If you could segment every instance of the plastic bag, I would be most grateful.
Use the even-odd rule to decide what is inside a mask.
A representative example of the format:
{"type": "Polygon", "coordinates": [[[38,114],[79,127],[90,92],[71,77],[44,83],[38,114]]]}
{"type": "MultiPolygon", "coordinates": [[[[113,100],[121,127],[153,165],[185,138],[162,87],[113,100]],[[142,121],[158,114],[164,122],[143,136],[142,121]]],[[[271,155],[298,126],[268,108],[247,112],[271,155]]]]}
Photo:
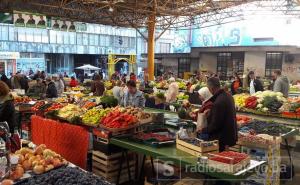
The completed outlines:
{"type": "Polygon", "coordinates": [[[205,114],[206,113],[198,113],[197,122],[197,130],[201,130],[203,128],[207,127],[207,118],[205,114]]]}

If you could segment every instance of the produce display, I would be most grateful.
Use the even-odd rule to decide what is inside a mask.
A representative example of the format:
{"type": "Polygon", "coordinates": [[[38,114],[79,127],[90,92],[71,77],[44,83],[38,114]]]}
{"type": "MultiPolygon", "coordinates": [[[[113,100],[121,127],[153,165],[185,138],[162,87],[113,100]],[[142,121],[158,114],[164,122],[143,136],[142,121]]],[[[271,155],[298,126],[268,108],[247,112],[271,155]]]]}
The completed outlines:
{"type": "Polygon", "coordinates": [[[270,146],[271,145],[275,144],[276,142],[280,142],[280,138],[274,138],[274,137],[267,134],[258,134],[256,135],[255,133],[247,132],[248,133],[239,132],[238,135],[238,142],[243,145],[247,145],[250,144],[257,147],[261,147],[262,146],[266,148],[270,146]]]}
{"type": "Polygon", "coordinates": [[[241,108],[246,106],[246,99],[251,95],[243,93],[241,94],[237,94],[233,96],[235,103],[238,108],[241,108]]]}
{"type": "Polygon", "coordinates": [[[240,132],[253,132],[256,134],[267,134],[273,136],[280,136],[280,134],[285,134],[291,131],[292,129],[285,126],[284,125],[272,122],[267,122],[258,120],[254,120],[252,121],[246,125],[240,128],[240,132]]]}
{"type": "Polygon", "coordinates": [[[126,113],[123,113],[117,110],[113,111],[112,110],[109,114],[102,118],[101,123],[104,127],[111,128],[126,128],[130,126],[134,125],[138,123],[138,119],[134,116],[126,113]]]}
{"type": "Polygon", "coordinates": [[[186,83],[183,81],[179,81],[177,82],[178,84],[179,89],[184,90],[187,88],[186,83]]]}
{"type": "Polygon", "coordinates": [[[135,117],[140,120],[146,119],[150,118],[151,115],[148,113],[144,112],[141,108],[135,107],[116,107],[112,110],[115,111],[119,111],[123,113],[131,115],[135,117]]]}
{"type": "Polygon", "coordinates": [[[52,111],[56,111],[64,107],[64,105],[60,103],[52,103],[50,107],[48,107],[45,111],[45,113],[52,111]]]}
{"type": "Polygon", "coordinates": [[[31,107],[31,110],[36,112],[37,111],[44,105],[47,103],[44,101],[39,101],[35,103],[33,107],[31,107]]]}
{"type": "Polygon", "coordinates": [[[235,164],[239,163],[245,159],[248,158],[248,155],[243,153],[241,153],[230,151],[226,151],[216,154],[214,154],[213,157],[210,158],[210,160],[217,161],[222,163],[231,164],[235,164]]]}
{"type": "Polygon", "coordinates": [[[18,97],[14,97],[14,103],[27,103],[33,100],[29,97],[27,96],[16,96],[18,97]]]}
{"type": "Polygon", "coordinates": [[[97,104],[94,102],[88,101],[86,102],[85,102],[83,106],[82,107],[82,108],[89,109],[95,107],[97,104]]]}
{"type": "Polygon", "coordinates": [[[146,141],[157,142],[164,142],[173,140],[175,139],[169,136],[170,135],[155,133],[151,133],[153,132],[147,133],[141,132],[133,136],[133,138],[139,140],[144,141],[148,140],[146,141]]]}
{"type": "Polygon", "coordinates": [[[96,126],[98,126],[100,124],[100,120],[110,112],[112,110],[109,108],[104,109],[100,108],[97,108],[95,107],[89,110],[84,114],[82,116],[82,122],[87,125],[96,126]]]}
{"type": "Polygon", "coordinates": [[[56,185],[64,185],[68,184],[77,185],[107,185],[111,184],[107,182],[102,178],[98,176],[93,175],[92,173],[86,172],[78,168],[68,167],[62,167],[60,168],[49,172],[49,173],[36,176],[27,180],[28,181],[23,181],[17,184],[24,185],[35,185],[39,184],[56,185]]]}
{"type": "Polygon", "coordinates": [[[25,172],[32,170],[34,174],[41,174],[49,171],[55,168],[59,167],[63,165],[67,165],[67,161],[60,156],[60,155],[49,149],[47,149],[45,145],[40,145],[34,150],[27,148],[21,148],[20,150],[16,151],[14,155],[18,156],[18,163],[17,165],[12,171],[9,178],[10,179],[14,181],[19,179],[23,176],[25,172]]]}
{"type": "Polygon", "coordinates": [[[58,117],[59,117],[66,120],[70,121],[75,118],[78,117],[84,113],[84,110],[78,106],[73,104],[69,104],[67,105],[58,111],[58,117]]]}
{"type": "Polygon", "coordinates": [[[258,104],[257,98],[258,100],[258,98],[254,96],[252,96],[248,97],[245,101],[245,108],[252,109],[256,109],[256,108],[258,104]]]}
{"type": "Polygon", "coordinates": [[[185,100],[189,99],[189,95],[185,95],[185,94],[181,92],[181,94],[180,92],[177,96],[177,100],[185,100]]]}
{"type": "Polygon", "coordinates": [[[114,96],[102,96],[101,99],[101,104],[105,106],[106,107],[114,107],[118,105],[118,101],[115,97],[114,99],[114,96]]]}
{"type": "Polygon", "coordinates": [[[238,126],[240,127],[244,125],[247,125],[252,119],[250,117],[241,115],[237,115],[236,117],[238,126]]]}

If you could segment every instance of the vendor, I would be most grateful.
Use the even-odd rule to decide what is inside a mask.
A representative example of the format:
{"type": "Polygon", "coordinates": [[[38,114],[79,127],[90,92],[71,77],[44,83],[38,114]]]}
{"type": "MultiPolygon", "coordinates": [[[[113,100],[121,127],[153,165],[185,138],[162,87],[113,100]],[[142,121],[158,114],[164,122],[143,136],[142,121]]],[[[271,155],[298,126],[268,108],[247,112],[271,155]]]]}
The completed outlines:
{"type": "Polygon", "coordinates": [[[42,79],[38,78],[36,80],[36,84],[35,84],[31,87],[29,89],[27,93],[28,96],[39,97],[39,98],[43,98],[46,92],[46,87],[44,83],[43,84],[42,79]]]}
{"type": "Polygon", "coordinates": [[[242,82],[240,78],[237,73],[235,73],[233,83],[232,81],[231,87],[231,91],[232,95],[238,94],[239,92],[239,88],[242,88],[243,84],[242,86],[242,82]]]}
{"type": "Polygon", "coordinates": [[[46,97],[49,98],[57,98],[58,96],[58,95],[55,83],[52,81],[51,77],[47,77],[46,82],[47,86],[46,93],[46,97]]]}
{"type": "Polygon", "coordinates": [[[219,140],[219,148],[220,152],[227,150],[231,146],[235,146],[237,139],[237,133],[236,114],[234,101],[231,95],[227,93],[222,89],[220,87],[220,82],[218,78],[210,78],[207,82],[208,89],[213,95],[209,100],[214,104],[207,113],[207,127],[201,130],[202,133],[207,133],[209,140],[219,140]]]}
{"type": "Polygon", "coordinates": [[[69,84],[70,87],[75,87],[79,84],[78,83],[74,76],[72,76],[69,84]]]}
{"type": "Polygon", "coordinates": [[[103,82],[102,81],[102,77],[98,74],[96,74],[93,81],[91,85],[91,92],[93,92],[94,96],[102,96],[105,90],[105,86],[103,82]]]}
{"type": "Polygon", "coordinates": [[[179,93],[179,87],[177,82],[176,82],[174,77],[171,77],[168,81],[170,85],[169,86],[165,96],[166,98],[166,102],[168,103],[172,103],[176,101],[177,100],[177,96],[179,93]]]}
{"type": "Polygon", "coordinates": [[[127,89],[124,94],[121,100],[120,104],[125,107],[129,106],[140,107],[142,108],[145,107],[145,98],[143,94],[140,90],[138,90],[136,86],[136,82],[131,80],[130,79],[127,83],[127,89]]]}
{"type": "Polygon", "coordinates": [[[16,125],[15,112],[15,110],[13,98],[11,94],[8,92],[10,91],[9,88],[5,82],[0,81],[0,122],[7,122],[10,130],[8,131],[13,134],[14,133],[14,129],[16,125]]]}
{"type": "Polygon", "coordinates": [[[259,91],[263,91],[264,89],[262,83],[261,84],[260,80],[256,79],[254,72],[255,71],[250,71],[248,75],[248,82],[250,94],[252,95],[259,91]]]}

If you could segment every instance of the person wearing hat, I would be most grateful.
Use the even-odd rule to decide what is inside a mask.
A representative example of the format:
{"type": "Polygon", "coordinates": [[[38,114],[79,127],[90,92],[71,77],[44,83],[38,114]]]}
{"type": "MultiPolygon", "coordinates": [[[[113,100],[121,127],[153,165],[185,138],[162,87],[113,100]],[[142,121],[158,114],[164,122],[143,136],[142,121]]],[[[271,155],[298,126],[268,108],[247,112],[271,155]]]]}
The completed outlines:
{"type": "Polygon", "coordinates": [[[46,97],[49,98],[57,98],[58,96],[58,95],[55,83],[53,82],[50,76],[46,78],[47,89],[46,90],[46,97]]]}
{"type": "Polygon", "coordinates": [[[176,82],[174,77],[170,77],[172,78],[169,78],[168,83],[169,81],[169,86],[167,91],[165,95],[166,99],[167,104],[168,103],[172,103],[176,101],[177,97],[177,96],[179,93],[179,87],[177,82],[176,82]]]}

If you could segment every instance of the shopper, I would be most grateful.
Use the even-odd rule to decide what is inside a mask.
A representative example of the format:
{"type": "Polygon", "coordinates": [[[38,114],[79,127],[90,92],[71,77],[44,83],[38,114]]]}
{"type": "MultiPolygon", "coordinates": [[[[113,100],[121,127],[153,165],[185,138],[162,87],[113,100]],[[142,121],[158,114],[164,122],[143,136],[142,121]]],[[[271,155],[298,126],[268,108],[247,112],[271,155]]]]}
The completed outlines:
{"type": "Polygon", "coordinates": [[[95,78],[91,85],[91,92],[93,92],[94,96],[102,96],[105,90],[105,87],[101,77],[98,73],[96,76],[95,74],[95,78]]]}
{"type": "Polygon", "coordinates": [[[235,73],[233,83],[232,81],[231,87],[231,91],[232,95],[238,94],[240,92],[240,88],[242,88],[243,84],[242,86],[242,82],[240,78],[237,73],[235,73]]]}
{"type": "Polygon", "coordinates": [[[47,85],[46,96],[48,98],[57,98],[58,96],[58,95],[55,83],[52,81],[51,77],[47,77],[46,81],[47,85]]]}
{"type": "Polygon", "coordinates": [[[130,79],[131,81],[135,81],[136,83],[137,78],[135,74],[134,73],[130,73],[130,79]]]}
{"type": "Polygon", "coordinates": [[[262,83],[261,84],[260,80],[256,79],[255,75],[253,71],[250,71],[248,75],[248,81],[250,94],[252,95],[257,92],[259,91],[263,91],[264,89],[262,83]]]}
{"type": "Polygon", "coordinates": [[[23,74],[19,74],[19,81],[21,89],[23,89],[25,92],[26,93],[29,88],[29,85],[27,76],[23,74]]]}
{"type": "Polygon", "coordinates": [[[177,96],[179,93],[179,87],[177,82],[176,82],[174,77],[172,77],[168,80],[169,82],[169,86],[167,91],[165,95],[166,99],[167,104],[168,103],[172,103],[176,101],[177,97],[177,96]]]}
{"type": "Polygon", "coordinates": [[[11,82],[4,73],[3,75],[2,73],[1,80],[2,81],[5,83],[6,83],[6,84],[11,90],[11,82]]]}
{"type": "Polygon", "coordinates": [[[209,140],[219,140],[219,148],[220,152],[228,149],[228,147],[235,145],[237,140],[237,135],[236,114],[234,101],[231,95],[227,93],[222,89],[220,87],[220,82],[218,78],[213,77],[213,78],[208,79],[207,84],[209,91],[214,95],[209,99],[213,104],[212,108],[207,113],[207,127],[202,129],[202,133],[207,133],[209,140]]]}
{"type": "Polygon", "coordinates": [[[75,87],[79,84],[78,83],[74,76],[72,76],[69,84],[70,87],[75,87]]]}
{"type": "Polygon", "coordinates": [[[40,78],[43,80],[45,80],[46,76],[45,71],[42,71],[40,75],[40,78]]]}
{"type": "Polygon", "coordinates": [[[145,98],[143,94],[140,90],[138,90],[136,86],[136,82],[132,80],[129,80],[127,83],[127,88],[128,88],[125,92],[121,100],[121,106],[127,107],[128,106],[140,107],[141,108],[145,107],[145,98]]]}
{"type": "Polygon", "coordinates": [[[13,134],[16,126],[15,109],[12,95],[8,92],[10,91],[8,86],[7,85],[7,84],[2,81],[0,81],[0,122],[7,122],[9,126],[9,132],[13,134]]]}
{"type": "Polygon", "coordinates": [[[64,84],[62,80],[57,76],[59,75],[53,75],[52,77],[54,84],[55,84],[58,95],[62,94],[64,91],[64,84]]]}
{"type": "Polygon", "coordinates": [[[273,91],[278,92],[280,92],[284,95],[283,96],[287,98],[289,94],[289,81],[287,77],[286,76],[282,76],[281,72],[280,70],[276,70],[275,72],[274,70],[273,76],[274,74],[274,79],[276,79],[274,83],[273,91]]]}
{"type": "Polygon", "coordinates": [[[119,103],[121,100],[121,92],[122,88],[121,85],[122,87],[122,82],[119,80],[118,80],[115,85],[112,89],[113,95],[118,101],[119,103]]]}
{"type": "Polygon", "coordinates": [[[36,80],[36,84],[35,84],[31,87],[28,89],[27,95],[29,96],[43,98],[45,93],[46,93],[46,87],[40,78],[37,78],[36,80]]]}
{"type": "Polygon", "coordinates": [[[20,78],[19,73],[17,73],[11,77],[11,85],[12,87],[10,88],[15,89],[21,89],[20,80],[20,78]]]}

